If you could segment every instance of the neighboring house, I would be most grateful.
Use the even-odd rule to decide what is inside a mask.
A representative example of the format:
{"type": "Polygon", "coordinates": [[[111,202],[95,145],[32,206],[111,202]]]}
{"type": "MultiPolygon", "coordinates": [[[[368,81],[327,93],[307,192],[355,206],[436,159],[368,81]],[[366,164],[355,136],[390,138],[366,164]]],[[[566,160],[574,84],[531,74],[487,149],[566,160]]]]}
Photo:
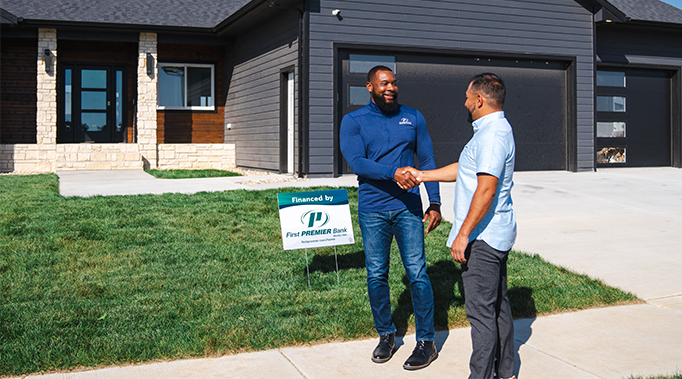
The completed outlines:
{"type": "Polygon", "coordinates": [[[682,10],[656,0],[441,0],[437,1],[225,0],[68,1],[3,0],[1,12],[0,109],[0,172],[135,168],[228,168],[236,166],[311,176],[335,176],[352,172],[339,152],[338,133],[341,116],[370,101],[364,85],[367,70],[378,63],[393,67],[399,79],[400,103],[418,108],[425,115],[439,167],[454,162],[472,133],[463,104],[469,77],[488,70],[500,74],[509,86],[505,110],[515,130],[518,170],[555,170],[588,171],[600,167],[667,166],[682,167],[682,10]]]}

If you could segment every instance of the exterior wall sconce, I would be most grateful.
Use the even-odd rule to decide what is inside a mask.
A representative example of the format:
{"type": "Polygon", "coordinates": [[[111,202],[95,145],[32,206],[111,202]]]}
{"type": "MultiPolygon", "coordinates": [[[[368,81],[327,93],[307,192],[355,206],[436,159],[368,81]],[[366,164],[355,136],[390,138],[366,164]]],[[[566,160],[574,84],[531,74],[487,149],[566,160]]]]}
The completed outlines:
{"type": "Polygon", "coordinates": [[[154,59],[152,54],[150,53],[146,53],[146,59],[147,75],[152,75],[154,71],[154,59]]]}
{"type": "Polygon", "coordinates": [[[52,57],[50,49],[44,49],[43,61],[45,65],[45,70],[48,74],[52,71],[53,57],[52,57]]]}

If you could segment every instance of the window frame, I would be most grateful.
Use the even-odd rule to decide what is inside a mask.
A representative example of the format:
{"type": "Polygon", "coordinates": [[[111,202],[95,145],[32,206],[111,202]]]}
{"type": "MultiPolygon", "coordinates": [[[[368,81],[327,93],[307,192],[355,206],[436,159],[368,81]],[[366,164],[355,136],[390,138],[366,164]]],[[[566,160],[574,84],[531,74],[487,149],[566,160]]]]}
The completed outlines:
{"type": "Polygon", "coordinates": [[[164,66],[183,67],[184,71],[184,81],[183,85],[184,89],[184,96],[183,103],[186,105],[180,106],[164,106],[159,104],[159,97],[157,96],[157,110],[192,110],[211,111],[215,111],[215,64],[191,63],[158,62],[157,79],[157,95],[159,93],[160,83],[160,72],[164,66]],[[188,68],[211,68],[211,106],[187,106],[188,98],[188,68]]]}

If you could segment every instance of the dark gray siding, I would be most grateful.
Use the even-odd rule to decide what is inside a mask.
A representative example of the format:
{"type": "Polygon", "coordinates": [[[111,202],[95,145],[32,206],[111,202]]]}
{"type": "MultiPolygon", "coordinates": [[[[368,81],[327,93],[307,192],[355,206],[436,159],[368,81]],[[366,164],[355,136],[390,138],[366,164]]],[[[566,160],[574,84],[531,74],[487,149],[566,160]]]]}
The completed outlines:
{"type": "Polygon", "coordinates": [[[378,0],[358,1],[321,0],[320,12],[310,14],[310,152],[310,173],[317,174],[332,173],[334,168],[334,110],[326,104],[318,104],[334,98],[334,43],[369,45],[377,46],[376,52],[381,53],[383,46],[417,50],[427,48],[446,50],[455,54],[459,51],[480,51],[484,54],[553,55],[574,58],[576,62],[577,122],[577,169],[584,170],[593,169],[593,42],[592,13],[573,0],[515,1],[498,0],[460,1],[415,1],[405,0],[384,1],[378,0]],[[330,14],[333,9],[341,9],[342,20],[330,14]]]}
{"type": "Polygon", "coordinates": [[[682,29],[661,31],[649,28],[640,28],[629,25],[610,24],[597,27],[597,62],[607,64],[618,64],[643,65],[653,67],[664,66],[682,67],[682,29]]]}
{"type": "MultiPolygon", "coordinates": [[[[262,23],[238,37],[234,47],[226,52],[226,65],[225,143],[236,143],[236,166],[278,171],[280,162],[280,71],[285,68],[297,66],[298,50],[298,15],[294,12],[282,12],[281,14],[262,23]],[[231,129],[227,129],[227,124],[231,124],[231,129]]],[[[298,70],[295,68],[295,97],[298,98],[298,70]]],[[[297,154],[295,166],[299,163],[297,154]]],[[[297,113],[294,118],[298,124],[297,113]]],[[[297,140],[295,150],[299,149],[297,140]]]]}

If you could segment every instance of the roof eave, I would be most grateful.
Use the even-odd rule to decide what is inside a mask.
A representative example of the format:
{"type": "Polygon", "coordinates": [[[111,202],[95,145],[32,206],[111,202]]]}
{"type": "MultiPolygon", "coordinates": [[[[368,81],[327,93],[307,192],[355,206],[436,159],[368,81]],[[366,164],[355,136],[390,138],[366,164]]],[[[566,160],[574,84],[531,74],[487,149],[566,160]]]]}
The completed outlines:
{"type": "Polygon", "coordinates": [[[0,8],[0,18],[2,19],[2,23],[5,24],[11,24],[15,25],[18,24],[18,20],[19,18],[13,14],[9,12],[4,9],[0,8]]]}
{"type": "Polygon", "coordinates": [[[23,19],[18,23],[22,26],[63,29],[61,28],[88,30],[108,30],[124,32],[182,32],[212,34],[215,29],[211,28],[176,26],[136,24],[114,23],[91,22],[71,21],[41,20],[35,19],[23,19]]]}
{"type": "Polygon", "coordinates": [[[673,29],[676,30],[682,30],[682,23],[677,23],[657,21],[641,20],[632,19],[627,24],[635,26],[640,26],[654,28],[663,28],[667,30],[673,29]]]}
{"type": "Polygon", "coordinates": [[[603,20],[597,20],[600,21],[604,21],[607,19],[612,19],[612,21],[626,22],[630,21],[626,14],[606,0],[593,0],[591,1],[601,7],[602,16],[603,20]],[[605,10],[608,14],[604,14],[605,10]]]}

